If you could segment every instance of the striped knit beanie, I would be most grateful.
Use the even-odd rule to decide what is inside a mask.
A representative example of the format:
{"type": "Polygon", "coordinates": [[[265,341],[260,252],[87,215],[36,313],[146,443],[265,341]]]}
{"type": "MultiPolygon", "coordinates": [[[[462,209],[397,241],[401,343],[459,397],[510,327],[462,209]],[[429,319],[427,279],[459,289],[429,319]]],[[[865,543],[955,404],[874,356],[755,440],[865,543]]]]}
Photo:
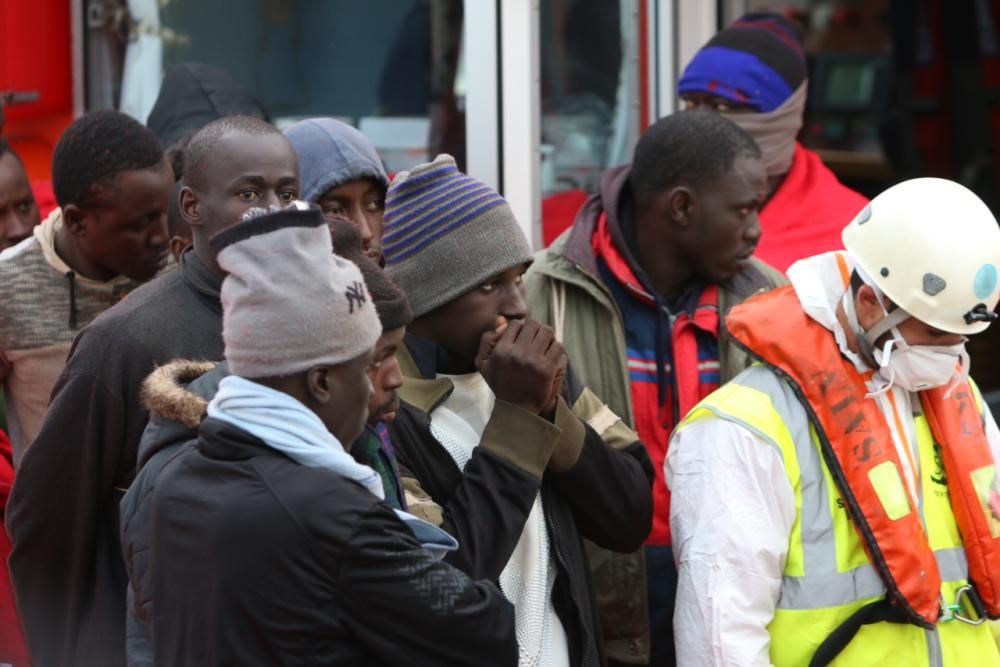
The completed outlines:
{"type": "Polygon", "coordinates": [[[749,106],[758,112],[771,112],[783,104],[806,79],[807,72],[800,28],[777,13],[753,13],[745,15],[717,34],[696,54],[685,70],[678,83],[678,94],[705,93],[721,97],[737,104],[749,106]]]}
{"type": "Polygon", "coordinates": [[[397,174],[388,190],[385,208],[385,231],[383,246],[386,270],[407,295],[415,318],[446,304],[497,275],[514,267],[530,263],[532,259],[531,249],[508,204],[496,191],[479,181],[460,172],[452,156],[441,154],[434,161],[397,174]]]}

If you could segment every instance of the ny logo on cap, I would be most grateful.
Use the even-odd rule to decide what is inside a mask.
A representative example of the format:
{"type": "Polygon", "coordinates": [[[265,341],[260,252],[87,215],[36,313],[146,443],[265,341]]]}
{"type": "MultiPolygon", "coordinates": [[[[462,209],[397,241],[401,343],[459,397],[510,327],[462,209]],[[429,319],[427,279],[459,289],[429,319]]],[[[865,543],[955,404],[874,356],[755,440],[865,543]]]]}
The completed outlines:
{"type": "Polygon", "coordinates": [[[365,304],[366,300],[363,284],[359,281],[355,281],[346,291],[345,294],[349,303],[349,314],[353,314],[355,310],[355,303],[359,309],[365,304]]]}

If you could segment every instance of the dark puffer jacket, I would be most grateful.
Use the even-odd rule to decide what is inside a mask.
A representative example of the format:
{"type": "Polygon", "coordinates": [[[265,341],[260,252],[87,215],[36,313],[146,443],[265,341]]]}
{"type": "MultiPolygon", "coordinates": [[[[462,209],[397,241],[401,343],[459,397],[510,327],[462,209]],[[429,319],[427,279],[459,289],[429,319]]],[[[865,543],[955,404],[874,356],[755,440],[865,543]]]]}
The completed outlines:
{"type": "MultiPolygon", "coordinates": [[[[157,665],[208,664],[358,665],[377,664],[465,665],[514,665],[518,661],[512,608],[491,582],[475,583],[459,571],[430,557],[389,507],[359,485],[327,470],[302,467],[241,429],[207,417],[201,424],[197,440],[154,453],[143,470],[159,469],[152,487],[147,486],[142,515],[148,531],[147,551],[131,553],[130,573],[138,557],[144,561],[136,599],[155,599],[157,604],[150,609],[157,665]]],[[[164,388],[170,395],[145,397],[183,403],[185,393],[191,400],[175,416],[199,418],[205,400],[177,386],[164,388]]],[[[140,527],[126,524],[124,534],[140,527]]],[[[123,508],[126,520],[136,514],[123,508]]]]}

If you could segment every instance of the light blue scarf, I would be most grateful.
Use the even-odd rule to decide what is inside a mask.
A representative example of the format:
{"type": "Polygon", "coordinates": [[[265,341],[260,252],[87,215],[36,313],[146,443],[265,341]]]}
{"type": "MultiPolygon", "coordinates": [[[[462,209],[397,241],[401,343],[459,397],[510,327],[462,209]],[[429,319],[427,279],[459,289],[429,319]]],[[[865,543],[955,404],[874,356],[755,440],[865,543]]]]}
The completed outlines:
{"type": "MultiPolygon", "coordinates": [[[[384,500],[384,489],[381,477],[372,469],[359,463],[345,451],[341,443],[327,429],[315,414],[291,396],[238,376],[230,375],[221,380],[217,393],[207,407],[208,416],[229,423],[254,435],[266,444],[303,466],[325,468],[359,483],[380,499],[384,500]]],[[[458,548],[458,541],[445,531],[419,518],[400,510],[395,510],[397,516],[415,536],[423,548],[438,560],[458,548]]]]}
{"type": "Polygon", "coordinates": [[[217,393],[206,408],[208,416],[229,423],[254,435],[270,447],[284,454],[300,465],[328,469],[359,483],[380,499],[385,499],[382,480],[374,470],[355,461],[315,414],[300,402],[291,396],[238,376],[230,375],[221,380],[217,393]]]}

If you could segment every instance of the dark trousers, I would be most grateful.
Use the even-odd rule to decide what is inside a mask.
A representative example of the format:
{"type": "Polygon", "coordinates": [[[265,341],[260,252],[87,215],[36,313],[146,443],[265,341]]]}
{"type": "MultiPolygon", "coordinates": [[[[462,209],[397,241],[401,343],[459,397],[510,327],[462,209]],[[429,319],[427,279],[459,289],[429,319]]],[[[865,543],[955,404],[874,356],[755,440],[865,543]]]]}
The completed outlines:
{"type": "MultiPolygon", "coordinates": [[[[672,621],[677,587],[677,573],[674,565],[671,548],[662,546],[648,546],[644,548],[647,580],[647,591],[650,614],[651,653],[649,667],[675,667],[676,661],[674,646],[672,621]]],[[[636,667],[631,664],[608,659],[607,667],[636,667]]]]}
{"type": "Polygon", "coordinates": [[[673,634],[673,616],[677,584],[677,572],[674,564],[671,547],[649,546],[645,550],[645,556],[650,618],[651,648],[650,667],[674,667],[676,663],[673,634]]]}

